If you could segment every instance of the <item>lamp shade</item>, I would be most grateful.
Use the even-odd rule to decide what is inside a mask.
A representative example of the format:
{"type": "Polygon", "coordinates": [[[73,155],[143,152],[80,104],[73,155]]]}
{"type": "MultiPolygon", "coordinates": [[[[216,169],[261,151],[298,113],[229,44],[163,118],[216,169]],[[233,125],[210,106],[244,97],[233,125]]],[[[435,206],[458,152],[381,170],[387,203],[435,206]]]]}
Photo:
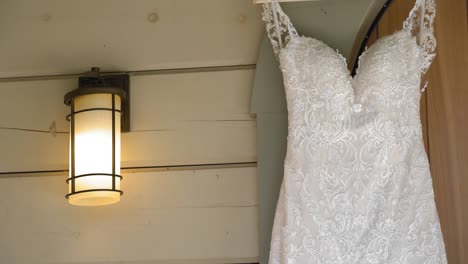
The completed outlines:
{"type": "Polygon", "coordinates": [[[66,196],[71,205],[93,206],[110,204],[118,202],[122,193],[120,183],[122,178],[120,174],[121,102],[125,94],[121,89],[113,88],[79,88],[65,95],[65,103],[71,107],[71,113],[67,118],[70,122],[70,130],[69,177],[67,181],[70,190],[66,196]]]}

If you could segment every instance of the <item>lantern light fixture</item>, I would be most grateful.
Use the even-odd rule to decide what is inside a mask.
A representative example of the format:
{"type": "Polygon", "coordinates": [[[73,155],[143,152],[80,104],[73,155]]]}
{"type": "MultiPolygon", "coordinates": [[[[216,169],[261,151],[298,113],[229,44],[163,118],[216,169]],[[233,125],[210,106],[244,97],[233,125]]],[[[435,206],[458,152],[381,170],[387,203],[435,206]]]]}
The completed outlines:
{"type": "Polygon", "coordinates": [[[70,122],[69,178],[65,181],[69,184],[69,191],[66,197],[71,205],[93,206],[111,204],[119,201],[122,194],[120,168],[121,132],[128,132],[130,127],[129,112],[129,74],[109,75],[101,75],[98,67],[93,67],[90,73],[85,76],[79,78],[79,88],[67,93],[64,98],[65,104],[71,107],[71,111],[67,118],[70,122]]]}

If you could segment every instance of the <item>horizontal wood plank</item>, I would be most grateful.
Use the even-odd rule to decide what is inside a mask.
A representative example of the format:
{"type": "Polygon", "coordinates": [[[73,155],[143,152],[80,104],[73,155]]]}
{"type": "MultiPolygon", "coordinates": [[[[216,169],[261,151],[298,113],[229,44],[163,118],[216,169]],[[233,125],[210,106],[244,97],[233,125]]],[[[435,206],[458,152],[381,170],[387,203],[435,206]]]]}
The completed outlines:
{"type": "Polygon", "coordinates": [[[249,112],[251,92],[255,70],[239,70],[231,71],[200,73],[136,76],[131,79],[131,98],[132,130],[169,129],[187,121],[254,121],[249,112]]]}
{"type": "Polygon", "coordinates": [[[256,161],[256,123],[253,121],[219,121],[217,122],[195,122],[182,130],[168,131],[144,132],[123,134],[122,141],[122,166],[145,166],[145,164],[162,165],[201,164],[218,163],[249,162],[256,161]]]}
{"type": "MultiPolygon", "coordinates": [[[[247,120],[251,121],[255,120],[249,115],[250,96],[253,83],[254,70],[234,70],[230,71],[190,73],[140,76],[131,76],[131,125],[132,131],[150,130],[169,130],[182,125],[185,121],[247,120]]],[[[68,131],[69,123],[64,119],[71,109],[63,103],[63,95],[77,87],[77,78],[67,79],[29,81],[0,82],[0,127],[18,128],[48,131],[54,122],[56,130],[62,132],[68,131]]]]}
{"type": "Polygon", "coordinates": [[[65,119],[66,115],[70,113],[70,108],[64,104],[64,95],[77,87],[78,83],[77,79],[62,79],[58,80],[31,81],[17,82],[0,82],[0,129],[10,128],[38,130],[47,132],[54,122],[57,130],[61,132],[68,132],[69,123],[65,119]]]}
{"type": "MultiPolygon", "coordinates": [[[[255,139],[256,123],[249,113],[249,104],[254,70],[236,70],[228,71],[142,76],[131,76],[131,132],[122,135],[122,166],[126,167],[247,162],[256,161],[255,139]]],[[[70,110],[63,103],[63,97],[66,92],[75,88],[76,80],[72,79],[8,82],[0,82],[0,137],[5,140],[0,141],[0,172],[40,170],[62,170],[68,168],[68,123],[64,118],[70,110]]]]}
{"type": "MultiPolygon", "coordinates": [[[[252,162],[256,161],[255,137],[256,123],[248,121],[239,122],[233,121],[224,122],[195,122],[177,130],[163,131],[131,132],[122,135],[122,167],[175,165],[194,164],[230,163],[237,162],[252,162]]],[[[0,172],[28,171],[41,170],[61,170],[68,169],[68,134],[57,134],[55,137],[48,133],[38,133],[25,131],[5,130],[0,130],[0,172]]]]}
{"type": "Polygon", "coordinates": [[[2,37],[0,44],[0,77],[4,77],[80,73],[86,71],[92,66],[98,66],[107,71],[148,70],[210,66],[251,64],[256,62],[258,46],[264,27],[260,17],[260,7],[252,4],[251,0],[199,0],[195,1],[179,0],[139,0],[137,5],[133,1],[119,0],[86,0],[69,2],[49,0],[34,1],[22,0],[0,1],[0,30],[2,37]]]}
{"type": "Polygon", "coordinates": [[[69,205],[63,196],[67,189],[64,178],[58,177],[14,178],[0,179],[0,217],[2,221],[0,228],[0,263],[41,263],[45,262],[86,263],[122,261],[198,260],[202,263],[203,259],[255,259],[258,255],[256,179],[254,167],[233,169],[143,173],[134,173],[126,175],[123,184],[124,195],[121,202],[110,206],[98,207],[79,207],[69,205]]]}
{"type": "MultiPolygon", "coordinates": [[[[129,261],[131,260],[123,261],[106,261],[105,264],[238,264],[247,263],[245,264],[259,263],[258,258],[256,257],[250,257],[248,258],[226,258],[204,259],[167,259],[145,260],[135,260],[129,261]]],[[[97,262],[93,261],[89,262],[88,261],[84,262],[75,262],[66,261],[62,262],[54,262],[57,264],[102,264],[104,263],[99,261],[97,262]]]]}

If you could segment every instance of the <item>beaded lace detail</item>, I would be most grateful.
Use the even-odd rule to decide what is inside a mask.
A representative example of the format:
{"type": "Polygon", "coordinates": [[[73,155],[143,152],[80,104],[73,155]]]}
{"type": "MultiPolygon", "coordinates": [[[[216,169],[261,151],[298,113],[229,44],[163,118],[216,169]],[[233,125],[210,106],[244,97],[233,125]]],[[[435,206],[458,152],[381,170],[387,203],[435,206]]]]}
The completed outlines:
{"type": "Polygon", "coordinates": [[[310,37],[299,36],[276,0],[264,6],[264,19],[267,23],[267,30],[283,74],[288,110],[288,142],[283,181],[277,206],[271,242],[270,264],[447,264],[445,248],[436,207],[428,159],[423,144],[419,107],[421,94],[420,90],[422,73],[426,71],[434,56],[435,46],[432,25],[435,12],[434,0],[418,0],[402,30],[380,39],[360,56],[356,77],[351,76],[344,57],[321,41],[310,37]],[[416,29],[425,31],[415,36],[416,29]],[[416,21],[425,22],[416,28],[416,21]]]}
{"type": "Polygon", "coordinates": [[[298,35],[289,18],[282,10],[278,2],[275,0],[268,4],[264,4],[263,7],[262,19],[266,24],[266,29],[274,51],[275,55],[278,55],[281,49],[286,46],[292,37],[297,37],[298,35]]]}
{"type": "MultiPolygon", "coordinates": [[[[434,20],[436,13],[436,5],[435,0],[416,0],[416,2],[408,17],[403,24],[403,30],[411,32],[411,34],[416,35],[422,53],[421,54],[421,72],[426,73],[436,55],[436,48],[437,44],[434,32],[434,20]]],[[[274,52],[277,57],[281,49],[285,47],[291,38],[298,37],[299,35],[288,17],[281,8],[277,0],[271,0],[270,3],[263,4],[263,9],[262,18],[266,25],[266,30],[272,45],[274,52]]]]}
{"type": "Polygon", "coordinates": [[[406,21],[404,22],[403,27],[404,29],[409,31],[418,36],[418,42],[422,52],[421,72],[426,73],[436,55],[436,47],[437,43],[434,34],[434,20],[436,13],[436,5],[435,0],[417,0],[415,5],[406,21]]]}

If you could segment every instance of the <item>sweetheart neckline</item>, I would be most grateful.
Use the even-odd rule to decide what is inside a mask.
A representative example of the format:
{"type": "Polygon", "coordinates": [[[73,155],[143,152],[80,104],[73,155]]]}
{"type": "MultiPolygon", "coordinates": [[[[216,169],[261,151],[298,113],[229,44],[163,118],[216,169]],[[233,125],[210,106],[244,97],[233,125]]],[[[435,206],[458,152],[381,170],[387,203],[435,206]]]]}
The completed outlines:
{"type": "MultiPolygon", "coordinates": [[[[333,49],[330,45],[319,39],[311,36],[300,35],[294,36],[290,36],[289,42],[279,51],[279,55],[286,51],[290,47],[289,43],[297,39],[304,39],[316,41],[320,43],[325,47],[331,50],[340,57],[344,59],[345,64],[346,68],[346,74],[352,81],[356,80],[357,76],[359,75],[359,71],[361,66],[361,60],[367,52],[379,43],[386,39],[388,39],[402,33],[406,33],[417,45],[416,40],[416,36],[413,36],[410,31],[409,31],[404,28],[396,31],[390,34],[378,39],[372,44],[368,48],[367,45],[365,51],[360,54],[357,59],[358,63],[358,66],[356,70],[356,74],[353,76],[349,67],[348,61],[338,49],[333,49]]],[[[354,91],[354,86],[353,89],[354,91]]]]}
{"type": "Polygon", "coordinates": [[[350,81],[349,85],[352,99],[353,100],[350,106],[354,112],[359,112],[362,110],[356,111],[357,107],[361,108],[363,104],[357,103],[356,92],[356,88],[354,82],[360,74],[361,63],[361,59],[363,59],[366,53],[376,46],[378,44],[387,39],[389,39],[403,33],[410,37],[411,41],[418,46],[416,38],[408,31],[404,28],[403,28],[376,40],[373,44],[368,47],[366,47],[365,51],[360,54],[357,59],[358,61],[358,66],[356,70],[356,74],[353,76],[349,68],[348,67],[348,63],[346,59],[338,49],[334,49],[329,45],[323,41],[319,39],[310,36],[306,36],[302,35],[292,36],[289,42],[280,50],[279,55],[288,50],[290,46],[289,43],[295,40],[300,39],[310,40],[318,42],[326,48],[330,50],[344,60],[346,70],[344,73],[349,80],[350,81]]]}

